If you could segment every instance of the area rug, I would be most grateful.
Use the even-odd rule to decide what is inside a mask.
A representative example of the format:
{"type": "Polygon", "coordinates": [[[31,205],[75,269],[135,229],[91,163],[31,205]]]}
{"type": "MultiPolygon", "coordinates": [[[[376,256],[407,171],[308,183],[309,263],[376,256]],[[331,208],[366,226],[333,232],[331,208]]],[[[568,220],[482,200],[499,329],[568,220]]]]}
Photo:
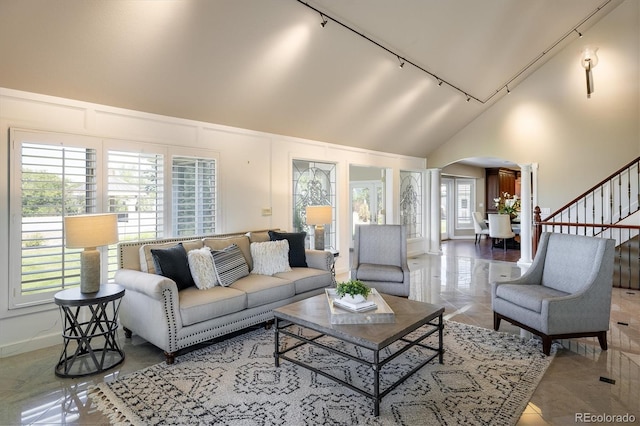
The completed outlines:
{"type": "MultiPolygon", "coordinates": [[[[91,389],[90,396],[102,412],[115,424],[156,425],[376,425],[515,425],[556,352],[553,346],[551,357],[543,356],[538,340],[523,341],[517,336],[446,320],[444,336],[444,364],[437,364],[437,358],[397,387],[382,399],[379,417],[373,416],[373,401],[320,375],[285,360],[281,361],[279,369],[274,366],[274,330],[258,329],[180,356],[172,366],[161,363],[127,375],[109,383],[103,383],[91,389]]],[[[373,384],[371,368],[319,349],[303,345],[294,354],[361,387],[373,384]]],[[[385,365],[381,372],[381,387],[425,355],[426,349],[415,348],[385,365]]],[[[437,332],[431,343],[436,345],[437,332]]],[[[338,347],[346,344],[334,341],[338,347]]],[[[304,335],[310,332],[299,329],[304,335]]]]}

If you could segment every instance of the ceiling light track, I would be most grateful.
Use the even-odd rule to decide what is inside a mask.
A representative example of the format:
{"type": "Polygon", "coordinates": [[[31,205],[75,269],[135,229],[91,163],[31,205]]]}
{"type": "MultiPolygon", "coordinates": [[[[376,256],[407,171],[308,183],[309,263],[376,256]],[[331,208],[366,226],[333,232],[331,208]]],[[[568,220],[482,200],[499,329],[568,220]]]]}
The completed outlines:
{"type": "Polygon", "coordinates": [[[581,39],[583,35],[578,29],[593,17],[605,7],[614,0],[606,0],[599,6],[568,31],[549,47],[531,61],[511,78],[500,86],[496,91],[484,99],[479,98],[470,94],[457,86],[445,80],[408,59],[395,52],[364,34],[345,24],[339,20],[328,15],[322,11],[302,0],[295,0],[299,3],[320,14],[323,19],[322,26],[324,27],[329,19],[332,21],[380,48],[398,58],[400,68],[404,67],[405,63],[413,66],[436,80],[438,86],[446,85],[455,90],[464,96],[468,102],[472,99],[481,104],[489,102],[492,98],[506,88],[507,95],[511,92],[509,85],[513,88],[515,80],[519,78],[539,61],[548,53],[564,41],[575,32],[581,39]]]}
{"type": "Polygon", "coordinates": [[[427,70],[408,59],[404,58],[400,54],[393,51],[362,33],[347,25],[335,18],[330,16],[304,1],[300,0],[296,0],[301,4],[318,13],[326,19],[330,20],[375,45],[394,56],[396,56],[400,62],[400,67],[403,68],[405,64],[409,64],[425,73],[433,78],[437,81],[440,87],[444,84],[457,91],[467,98],[467,103],[472,99],[480,103],[485,103],[476,97],[469,94],[455,85],[439,77],[433,73],[427,70]]]}

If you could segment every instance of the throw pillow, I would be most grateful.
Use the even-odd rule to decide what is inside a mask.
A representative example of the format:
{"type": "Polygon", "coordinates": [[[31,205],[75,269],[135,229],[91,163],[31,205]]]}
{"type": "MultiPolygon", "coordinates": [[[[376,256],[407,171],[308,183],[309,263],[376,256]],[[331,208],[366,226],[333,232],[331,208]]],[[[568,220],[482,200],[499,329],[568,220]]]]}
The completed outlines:
{"type": "Polygon", "coordinates": [[[187,253],[188,258],[188,262],[192,277],[197,287],[202,290],[214,287],[217,283],[217,279],[214,266],[213,256],[209,247],[202,247],[204,248],[192,250],[187,253]]]}
{"type": "Polygon", "coordinates": [[[289,242],[285,239],[283,240],[255,243],[251,243],[251,253],[253,260],[253,266],[252,274],[271,275],[281,272],[291,271],[288,259],[289,242]]]}
{"type": "Polygon", "coordinates": [[[189,267],[187,253],[182,244],[182,242],[170,248],[164,249],[151,249],[154,265],[156,273],[171,279],[176,282],[179,291],[195,285],[189,267]]]}
{"type": "Polygon", "coordinates": [[[224,249],[216,251],[212,251],[214,265],[217,281],[223,286],[228,286],[237,280],[245,276],[249,275],[249,268],[240,248],[236,244],[232,244],[224,249]]]}
{"type": "Polygon", "coordinates": [[[289,249],[288,258],[290,267],[308,267],[306,260],[305,245],[306,232],[288,233],[273,231],[269,231],[269,236],[272,241],[287,240],[289,244],[289,249]]]}

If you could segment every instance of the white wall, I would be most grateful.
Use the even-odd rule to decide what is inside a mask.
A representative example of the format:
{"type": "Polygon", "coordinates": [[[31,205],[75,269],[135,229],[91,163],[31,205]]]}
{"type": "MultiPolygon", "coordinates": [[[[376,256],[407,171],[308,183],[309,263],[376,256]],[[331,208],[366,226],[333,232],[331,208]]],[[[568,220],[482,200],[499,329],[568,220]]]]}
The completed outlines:
{"type": "MultiPolygon", "coordinates": [[[[0,356],[7,356],[60,343],[61,324],[59,312],[54,304],[16,310],[8,310],[9,283],[8,268],[9,247],[7,245],[10,219],[7,203],[11,198],[7,168],[9,148],[8,129],[12,127],[57,132],[94,135],[95,136],[198,148],[208,148],[218,152],[219,232],[229,232],[271,228],[291,229],[292,217],[292,194],[291,161],[295,158],[309,159],[338,163],[338,248],[342,251],[336,265],[337,273],[348,272],[349,222],[349,164],[354,164],[392,169],[395,177],[401,169],[426,169],[426,159],[355,149],[314,141],[132,111],[83,102],[0,88],[0,162],[3,171],[0,175],[0,192],[4,201],[0,206],[0,241],[6,242],[0,246],[0,356]],[[262,208],[272,208],[272,216],[262,216],[262,208]]],[[[389,217],[390,223],[397,223],[398,217],[389,217]]],[[[396,205],[399,196],[394,194],[396,205]]]]}
{"type": "Polygon", "coordinates": [[[626,1],[591,28],[551,59],[531,76],[515,87],[492,107],[428,157],[430,167],[441,167],[467,157],[494,157],[509,160],[518,164],[539,163],[537,187],[540,206],[556,209],[640,155],[640,73],[639,68],[640,46],[640,2],[626,1]],[[589,100],[586,95],[585,71],[580,64],[581,49],[588,44],[598,47],[599,64],[593,70],[595,91],[589,100]]]}

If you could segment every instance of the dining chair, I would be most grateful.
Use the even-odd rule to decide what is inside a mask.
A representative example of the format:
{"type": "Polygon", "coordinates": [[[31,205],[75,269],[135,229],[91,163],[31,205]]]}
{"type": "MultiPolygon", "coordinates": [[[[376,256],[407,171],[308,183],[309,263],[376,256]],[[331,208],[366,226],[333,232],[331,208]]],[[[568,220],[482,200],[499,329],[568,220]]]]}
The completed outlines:
{"type": "Polygon", "coordinates": [[[504,214],[488,214],[489,222],[489,235],[492,240],[492,249],[496,239],[502,239],[503,243],[504,251],[506,251],[507,244],[507,240],[515,237],[515,233],[513,231],[511,226],[510,215],[504,214]]]}
{"type": "Polygon", "coordinates": [[[473,216],[472,216],[474,224],[475,236],[475,242],[477,245],[480,241],[483,235],[489,235],[489,228],[486,222],[485,222],[483,214],[480,212],[473,212],[473,216]]]}

